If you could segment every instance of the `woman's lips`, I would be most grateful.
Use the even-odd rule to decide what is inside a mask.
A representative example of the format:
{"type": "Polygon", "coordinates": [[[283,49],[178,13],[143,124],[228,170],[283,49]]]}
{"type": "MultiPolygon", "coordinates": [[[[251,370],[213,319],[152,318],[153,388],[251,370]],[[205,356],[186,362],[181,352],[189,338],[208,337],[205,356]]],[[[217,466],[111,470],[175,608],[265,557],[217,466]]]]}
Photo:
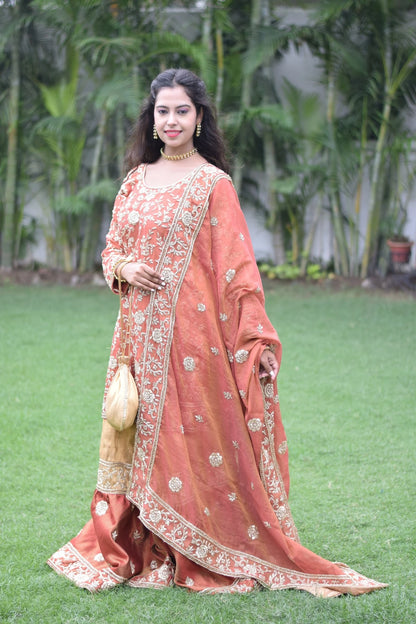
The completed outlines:
{"type": "Polygon", "coordinates": [[[165,133],[168,137],[173,138],[177,137],[180,133],[180,131],[176,131],[170,130],[172,131],[165,131],[165,133]]]}

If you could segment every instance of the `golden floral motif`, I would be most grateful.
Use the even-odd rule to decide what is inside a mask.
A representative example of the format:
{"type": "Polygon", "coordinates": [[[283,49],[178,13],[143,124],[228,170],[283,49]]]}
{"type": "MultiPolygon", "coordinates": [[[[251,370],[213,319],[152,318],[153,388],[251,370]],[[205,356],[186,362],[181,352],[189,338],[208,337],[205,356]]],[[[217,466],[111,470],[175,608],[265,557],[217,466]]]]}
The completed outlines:
{"type": "Polygon", "coordinates": [[[231,502],[234,502],[237,498],[237,496],[235,492],[231,492],[233,493],[228,494],[228,497],[231,502]]]}
{"type": "Polygon", "coordinates": [[[284,519],[287,513],[286,507],[283,505],[279,505],[281,506],[278,506],[275,512],[278,519],[281,521],[284,519]]]}
{"type": "Polygon", "coordinates": [[[191,357],[189,356],[184,358],[183,363],[185,370],[190,371],[192,372],[195,368],[195,360],[191,357]]]}
{"type": "Polygon", "coordinates": [[[239,393],[241,398],[244,399],[246,396],[246,391],[245,391],[241,389],[240,388],[239,393]]]}
{"type": "Polygon", "coordinates": [[[209,551],[208,547],[207,546],[202,544],[196,548],[196,556],[203,559],[204,558],[208,555],[209,551]]]}
{"type": "Polygon", "coordinates": [[[211,352],[215,355],[217,355],[215,356],[219,355],[219,349],[215,347],[211,347],[211,352]]]}
{"type": "Polygon", "coordinates": [[[103,557],[102,553],[97,553],[99,554],[95,555],[94,560],[98,562],[102,562],[105,561],[104,556],[103,557]]]}
{"type": "Polygon", "coordinates": [[[163,580],[168,580],[170,577],[172,573],[170,567],[164,563],[165,564],[162,564],[158,570],[158,577],[163,580]]]}
{"type": "Polygon", "coordinates": [[[184,211],[181,219],[183,223],[186,227],[190,226],[192,222],[192,214],[188,211],[184,211]]]}
{"type": "Polygon", "coordinates": [[[282,454],[286,453],[288,449],[288,445],[286,440],[279,445],[278,450],[278,454],[282,455],[282,454]]]}
{"type": "Polygon", "coordinates": [[[161,343],[163,339],[163,335],[161,330],[157,328],[153,330],[152,335],[153,340],[157,343],[161,343]]]}
{"type": "Polygon", "coordinates": [[[219,317],[222,322],[223,320],[223,322],[228,320],[228,318],[227,314],[223,313],[220,313],[219,317]]]}
{"type": "Polygon", "coordinates": [[[213,226],[217,226],[218,224],[218,219],[216,217],[212,217],[211,220],[211,225],[213,226]]]}
{"type": "Polygon", "coordinates": [[[190,587],[192,587],[194,584],[194,580],[188,576],[185,580],[185,584],[190,587]]]}
{"type": "Polygon", "coordinates": [[[178,492],[182,489],[183,485],[182,480],[178,477],[172,477],[170,480],[168,485],[172,492],[178,492]]]}
{"type": "Polygon", "coordinates": [[[139,325],[143,324],[145,320],[145,316],[143,312],[141,311],[137,311],[133,316],[134,320],[137,325],[139,325]]]}
{"type": "Polygon", "coordinates": [[[106,501],[102,500],[98,502],[95,507],[95,511],[96,515],[101,516],[105,515],[108,509],[108,504],[106,501]]]}
{"type": "Polygon", "coordinates": [[[259,536],[259,532],[257,527],[255,526],[257,525],[252,525],[248,528],[247,532],[250,538],[250,539],[254,540],[258,538],[259,536]]]}
{"type": "Polygon", "coordinates": [[[202,422],[200,423],[204,422],[203,419],[204,418],[200,415],[194,415],[194,417],[197,422],[202,422]]]}
{"type": "Polygon", "coordinates": [[[264,389],[264,393],[266,397],[271,398],[274,396],[274,389],[273,384],[269,383],[270,384],[266,384],[264,389]]]}
{"type": "Polygon", "coordinates": [[[224,392],[224,397],[228,400],[232,399],[232,393],[227,391],[224,392]]]}
{"type": "Polygon", "coordinates": [[[235,360],[239,363],[243,363],[246,361],[247,361],[249,353],[248,351],[244,349],[239,349],[235,354],[235,360]]]}
{"type": "Polygon", "coordinates": [[[248,428],[253,432],[257,432],[261,430],[262,426],[262,422],[261,419],[257,418],[253,418],[249,420],[247,424],[248,428]]]}
{"type": "Polygon", "coordinates": [[[152,510],[151,510],[149,514],[149,518],[152,523],[159,523],[162,517],[161,511],[154,509],[152,510]]]}
{"type": "Polygon", "coordinates": [[[236,271],[233,269],[229,269],[226,273],[226,281],[229,283],[233,280],[236,274],[236,271]]]}
{"type": "Polygon", "coordinates": [[[168,283],[172,282],[174,278],[174,274],[172,270],[169,268],[164,268],[161,272],[161,279],[167,283],[168,283]]]}
{"type": "Polygon", "coordinates": [[[197,306],[197,310],[201,312],[203,312],[207,309],[206,308],[205,304],[201,303],[198,303],[197,306]]]}
{"type": "Polygon", "coordinates": [[[136,211],[131,211],[128,216],[128,220],[130,224],[134,225],[138,223],[140,219],[140,216],[138,212],[136,211]]]}
{"type": "Polygon", "coordinates": [[[221,454],[217,452],[213,452],[209,457],[209,460],[210,464],[214,467],[218,467],[222,465],[223,461],[223,458],[221,454]]]}
{"type": "Polygon", "coordinates": [[[149,389],[145,389],[142,394],[143,401],[144,401],[147,403],[153,403],[155,399],[155,396],[153,392],[149,389]]]}

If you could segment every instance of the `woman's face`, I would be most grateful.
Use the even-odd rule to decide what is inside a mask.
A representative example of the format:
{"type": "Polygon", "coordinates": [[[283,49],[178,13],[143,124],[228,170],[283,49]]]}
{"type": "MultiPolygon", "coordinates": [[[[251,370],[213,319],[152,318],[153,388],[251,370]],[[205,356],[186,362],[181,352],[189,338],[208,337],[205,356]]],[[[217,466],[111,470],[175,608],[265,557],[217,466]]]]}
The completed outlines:
{"type": "Polygon", "coordinates": [[[196,124],[202,120],[202,111],[198,116],[195,106],[182,86],[175,86],[162,88],[159,92],[156,98],[154,108],[154,120],[157,132],[160,138],[165,144],[165,150],[166,154],[185,153],[193,148],[193,138],[196,124]]]}

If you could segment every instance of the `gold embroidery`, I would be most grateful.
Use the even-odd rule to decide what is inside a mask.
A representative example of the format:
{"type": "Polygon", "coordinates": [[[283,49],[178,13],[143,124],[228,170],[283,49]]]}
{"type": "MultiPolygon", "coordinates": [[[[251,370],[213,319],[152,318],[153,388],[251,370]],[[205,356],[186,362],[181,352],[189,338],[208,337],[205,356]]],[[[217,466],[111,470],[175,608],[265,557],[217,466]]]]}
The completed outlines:
{"type": "Polygon", "coordinates": [[[226,281],[229,283],[234,279],[236,272],[234,269],[229,269],[226,273],[226,281]]]}
{"type": "Polygon", "coordinates": [[[182,480],[177,477],[172,477],[170,480],[168,485],[172,492],[178,492],[182,489],[183,485],[182,480]]]}
{"type": "Polygon", "coordinates": [[[278,452],[279,454],[283,454],[287,452],[288,448],[288,446],[287,441],[283,441],[279,446],[278,448],[278,452]]]}
{"type": "Polygon", "coordinates": [[[249,420],[247,424],[248,428],[253,432],[257,432],[261,430],[262,426],[262,421],[258,418],[253,418],[249,420]]]}
{"type": "Polygon", "coordinates": [[[122,494],[126,492],[129,482],[131,469],[131,465],[117,462],[112,462],[101,459],[100,458],[99,463],[96,489],[101,492],[105,493],[122,494]]]}
{"type": "Polygon", "coordinates": [[[185,360],[184,358],[183,363],[185,370],[190,371],[192,372],[195,368],[195,362],[193,358],[191,357],[185,357],[185,360]]]}
{"type": "Polygon", "coordinates": [[[239,363],[243,363],[246,361],[247,361],[249,353],[247,350],[241,349],[235,353],[235,360],[239,363]]]}
{"type": "Polygon", "coordinates": [[[101,516],[105,515],[108,509],[108,504],[106,501],[102,500],[98,502],[95,507],[95,511],[96,515],[101,516]]]}
{"type": "Polygon", "coordinates": [[[259,536],[259,532],[256,526],[257,525],[252,525],[248,528],[247,532],[250,538],[250,539],[254,540],[258,538],[259,536]]]}
{"type": "Polygon", "coordinates": [[[216,452],[214,452],[209,456],[209,460],[210,464],[214,467],[219,467],[223,462],[223,458],[221,454],[216,452]]]}

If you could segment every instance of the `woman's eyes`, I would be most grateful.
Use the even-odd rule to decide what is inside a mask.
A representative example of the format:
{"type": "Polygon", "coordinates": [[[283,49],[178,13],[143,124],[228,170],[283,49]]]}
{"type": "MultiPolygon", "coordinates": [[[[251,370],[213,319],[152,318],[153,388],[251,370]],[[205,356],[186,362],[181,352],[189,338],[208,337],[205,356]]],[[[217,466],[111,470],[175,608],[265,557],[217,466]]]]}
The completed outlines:
{"type": "MultiPolygon", "coordinates": [[[[186,115],[189,111],[188,107],[183,109],[179,109],[175,112],[180,115],[186,115]]],[[[169,113],[170,112],[166,109],[159,109],[158,112],[159,115],[165,115],[169,113]]]]}

